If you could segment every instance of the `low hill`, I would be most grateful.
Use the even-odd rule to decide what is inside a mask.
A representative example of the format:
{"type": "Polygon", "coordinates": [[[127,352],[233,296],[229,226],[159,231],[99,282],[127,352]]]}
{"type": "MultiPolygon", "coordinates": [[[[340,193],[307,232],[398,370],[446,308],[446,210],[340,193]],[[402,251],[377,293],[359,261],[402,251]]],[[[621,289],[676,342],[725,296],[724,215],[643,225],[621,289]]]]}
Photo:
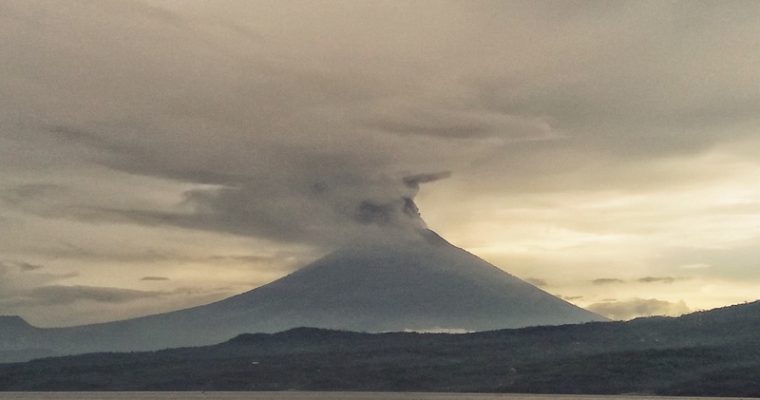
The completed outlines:
{"type": "Polygon", "coordinates": [[[291,390],[434,391],[460,391],[611,394],[636,393],[701,396],[760,396],[760,301],[672,318],[644,318],[626,322],[602,322],[493,331],[456,335],[446,334],[394,333],[372,334],[308,328],[300,328],[274,334],[245,334],[213,346],[132,353],[104,353],[44,359],[0,366],[0,390],[291,390]]]}

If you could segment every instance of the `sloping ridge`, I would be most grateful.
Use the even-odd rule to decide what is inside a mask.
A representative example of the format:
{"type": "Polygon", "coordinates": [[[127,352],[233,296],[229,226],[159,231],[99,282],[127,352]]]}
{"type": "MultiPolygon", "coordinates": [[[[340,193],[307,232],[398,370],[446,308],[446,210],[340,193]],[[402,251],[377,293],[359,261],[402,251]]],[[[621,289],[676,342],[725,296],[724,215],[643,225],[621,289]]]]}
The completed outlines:
{"type": "Polygon", "coordinates": [[[0,316],[0,329],[8,330],[8,331],[21,333],[33,327],[28,324],[25,320],[18,316],[6,316],[2,315],[4,316],[0,316]]]}
{"type": "Polygon", "coordinates": [[[274,332],[301,326],[361,331],[442,330],[478,331],[539,325],[552,325],[605,320],[601,317],[549,294],[450,244],[433,232],[427,230],[411,237],[393,237],[373,242],[362,241],[346,246],[283,278],[253,290],[212,304],[164,314],[102,324],[48,330],[48,343],[63,353],[102,350],[132,350],[199,345],[223,341],[243,332],[274,332]]]}

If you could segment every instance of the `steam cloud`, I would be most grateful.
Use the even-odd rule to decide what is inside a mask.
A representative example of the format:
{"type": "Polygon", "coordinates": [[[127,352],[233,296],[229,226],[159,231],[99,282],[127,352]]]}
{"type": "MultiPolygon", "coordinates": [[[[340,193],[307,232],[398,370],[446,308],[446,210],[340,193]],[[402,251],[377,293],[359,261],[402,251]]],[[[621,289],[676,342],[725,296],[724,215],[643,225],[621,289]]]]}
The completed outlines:
{"type": "Polygon", "coordinates": [[[404,186],[410,190],[403,194],[398,198],[387,202],[381,203],[371,200],[365,200],[361,201],[357,209],[356,218],[361,224],[376,224],[381,226],[392,225],[403,228],[405,227],[418,228],[425,227],[425,224],[421,217],[418,207],[414,201],[414,198],[417,194],[421,184],[432,182],[450,177],[451,171],[440,171],[442,172],[426,173],[405,176],[401,180],[404,186]]]}

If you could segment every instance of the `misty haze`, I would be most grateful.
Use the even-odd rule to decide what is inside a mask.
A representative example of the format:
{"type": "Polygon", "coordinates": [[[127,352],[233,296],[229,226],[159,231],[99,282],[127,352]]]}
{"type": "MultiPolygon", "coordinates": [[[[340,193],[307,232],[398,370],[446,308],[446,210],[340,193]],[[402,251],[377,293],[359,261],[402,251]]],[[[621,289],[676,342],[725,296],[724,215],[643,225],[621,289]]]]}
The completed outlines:
{"type": "Polygon", "coordinates": [[[0,398],[181,398],[199,396],[266,398],[444,398],[524,400],[524,394],[760,397],[760,163],[760,2],[737,0],[552,1],[192,0],[2,0],[0,12],[0,398]]]}

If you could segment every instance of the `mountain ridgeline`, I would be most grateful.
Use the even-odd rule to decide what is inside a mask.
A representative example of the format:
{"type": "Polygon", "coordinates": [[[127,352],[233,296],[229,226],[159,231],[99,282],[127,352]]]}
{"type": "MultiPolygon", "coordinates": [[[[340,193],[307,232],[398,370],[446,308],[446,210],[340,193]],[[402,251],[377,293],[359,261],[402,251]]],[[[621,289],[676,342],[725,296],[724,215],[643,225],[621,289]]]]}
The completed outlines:
{"type": "Polygon", "coordinates": [[[401,231],[370,240],[357,240],[285,277],[245,293],[207,305],[163,314],[107,323],[66,328],[41,329],[32,327],[17,319],[6,323],[0,320],[0,362],[28,360],[41,354],[70,354],[98,351],[131,351],[214,344],[245,332],[271,333],[301,326],[369,332],[406,331],[480,331],[531,326],[568,324],[604,320],[604,318],[551,295],[452,245],[430,230],[422,229],[413,232],[401,231]]]}
{"type": "Polygon", "coordinates": [[[667,395],[760,397],[760,301],[674,318],[654,317],[622,322],[597,322],[571,325],[535,327],[464,334],[380,333],[373,334],[308,328],[298,328],[275,334],[244,334],[217,345],[136,353],[104,353],[41,359],[24,363],[0,365],[0,390],[316,390],[559,393],[590,394],[617,394],[630,393],[667,395]]]}

